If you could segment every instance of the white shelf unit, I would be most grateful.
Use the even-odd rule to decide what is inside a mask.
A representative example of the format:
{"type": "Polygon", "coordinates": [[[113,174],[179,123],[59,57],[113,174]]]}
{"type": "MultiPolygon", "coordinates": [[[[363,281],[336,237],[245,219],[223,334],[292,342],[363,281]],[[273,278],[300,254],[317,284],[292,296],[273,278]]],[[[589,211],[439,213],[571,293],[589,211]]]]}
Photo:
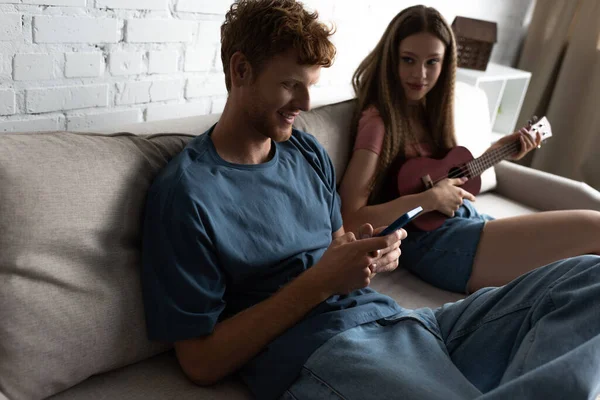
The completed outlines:
{"type": "Polygon", "coordinates": [[[457,68],[456,79],[480,88],[486,93],[488,100],[489,115],[492,128],[493,140],[494,141],[503,136],[514,132],[516,124],[531,77],[531,73],[529,72],[489,62],[486,71],[482,71],[462,68],[457,68]]]}

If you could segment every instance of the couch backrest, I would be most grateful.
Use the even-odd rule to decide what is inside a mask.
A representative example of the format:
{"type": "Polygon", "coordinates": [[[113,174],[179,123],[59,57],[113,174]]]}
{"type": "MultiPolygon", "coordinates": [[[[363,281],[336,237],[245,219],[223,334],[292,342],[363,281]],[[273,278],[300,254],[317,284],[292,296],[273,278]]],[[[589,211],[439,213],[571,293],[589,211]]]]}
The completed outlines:
{"type": "Polygon", "coordinates": [[[41,134],[0,134],[0,392],[11,399],[36,399],[46,397],[70,387],[92,375],[130,364],[166,350],[169,345],[149,342],[146,338],[139,280],[139,271],[142,213],[147,189],[158,172],[172,156],[180,151],[191,137],[183,136],[142,138],[131,135],[104,136],[67,133],[45,133],[41,134]]]}

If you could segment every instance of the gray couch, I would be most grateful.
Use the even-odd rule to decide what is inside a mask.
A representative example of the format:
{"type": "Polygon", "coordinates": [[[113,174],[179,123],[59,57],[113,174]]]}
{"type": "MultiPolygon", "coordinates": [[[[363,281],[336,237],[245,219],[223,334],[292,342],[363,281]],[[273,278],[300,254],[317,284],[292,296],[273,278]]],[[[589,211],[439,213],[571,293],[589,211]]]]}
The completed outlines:
{"type": "MultiPolygon", "coordinates": [[[[210,388],[196,387],[183,376],[169,343],[150,343],[146,338],[139,275],[142,212],[147,189],[158,172],[194,135],[204,132],[219,116],[214,115],[126,127],[122,130],[138,134],[46,133],[0,134],[0,399],[36,399],[48,397],[55,399],[250,399],[245,387],[235,378],[210,388]],[[176,132],[180,134],[161,134],[146,136],[158,132],[176,132]]],[[[600,210],[600,194],[583,184],[503,161],[495,169],[495,179],[475,204],[481,211],[500,217],[553,209],[586,208],[600,210]]],[[[301,115],[296,122],[298,128],[313,133],[331,154],[339,179],[343,174],[351,145],[348,135],[353,103],[347,101],[322,107],[301,115]]],[[[371,286],[393,297],[404,307],[436,306],[463,297],[430,286],[402,269],[377,277],[371,286]]]]}

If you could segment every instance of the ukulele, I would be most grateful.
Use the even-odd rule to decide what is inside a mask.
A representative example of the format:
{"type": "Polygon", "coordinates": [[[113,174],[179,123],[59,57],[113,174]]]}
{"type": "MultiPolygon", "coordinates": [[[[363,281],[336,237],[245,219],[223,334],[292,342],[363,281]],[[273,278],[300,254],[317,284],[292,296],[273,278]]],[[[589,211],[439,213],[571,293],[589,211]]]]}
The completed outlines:
{"type": "MultiPolygon", "coordinates": [[[[400,169],[397,178],[399,196],[419,193],[431,188],[437,183],[446,178],[454,178],[465,177],[469,179],[460,187],[474,195],[479,193],[481,186],[481,180],[480,175],[486,170],[501,161],[519,152],[521,146],[518,140],[514,142],[507,144],[487,152],[475,159],[467,147],[457,146],[449,151],[443,159],[435,159],[427,157],[418,157],[407,160],[400,169]]],[[[418,217],[412,222],[413,226],[424,231],[429,231],[439,228],[449,217],[438,211],[431,211],[418,217]]],[[[545,116],[538,121],[535,116],[533,122],[529,123],[528,132],[535,140],[537,132],[541,133],[542,142],[552,136],[551,127],[545,116]]]]}

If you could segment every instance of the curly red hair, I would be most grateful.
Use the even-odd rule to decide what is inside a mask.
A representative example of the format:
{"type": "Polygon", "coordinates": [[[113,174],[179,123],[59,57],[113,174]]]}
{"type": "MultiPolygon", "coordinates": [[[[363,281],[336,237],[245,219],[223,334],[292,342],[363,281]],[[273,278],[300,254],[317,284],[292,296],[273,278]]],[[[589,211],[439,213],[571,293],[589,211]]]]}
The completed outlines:
{"type": "Polygon", "coordinates": [[[274,56],[292,49],[296,50],[298,57],[298,62],[303,65],[319,65],[327,68],[332,65],[336,50],[329,38],[334,32],[334,28],[319,22],[317,12],[311,13],[304,9],[303,4],[294,0],[239,0],[231,6],[225,17],[225,21],[221,27],[221,57],[225,75],[227,91],[231,90],[231,78],[229,70],[231,56],[239,50],[248,60],[257,76],[265,62],[274,56]]]}

